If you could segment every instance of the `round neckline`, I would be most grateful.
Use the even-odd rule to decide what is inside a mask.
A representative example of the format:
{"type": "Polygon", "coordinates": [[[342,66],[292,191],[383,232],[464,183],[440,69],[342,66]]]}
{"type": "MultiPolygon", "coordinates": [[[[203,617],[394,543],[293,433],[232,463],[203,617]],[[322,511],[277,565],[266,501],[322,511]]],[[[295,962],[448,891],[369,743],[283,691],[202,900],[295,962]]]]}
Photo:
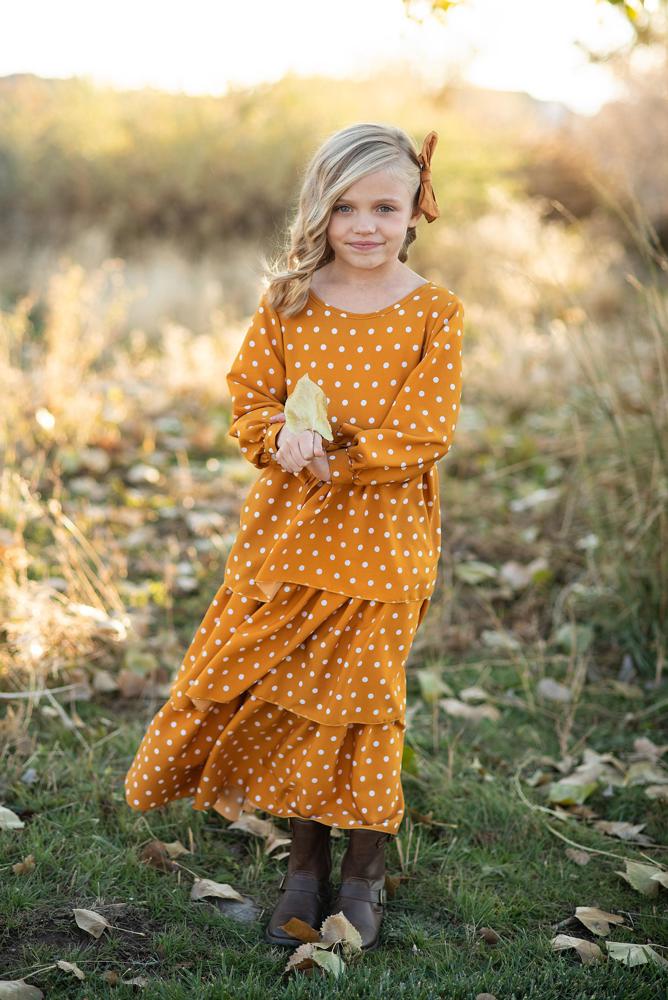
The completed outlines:
{"type": "Polygon", "coordinates": [[[433,282],[427,280],[398,300],[380,309],[370,312],[354,312],[337,306],[327,302],[317,295],[313,290],[309,288],[309,296],[322,306],[333,311],[346,318],[350,317],[359,318],[368,318],[385,315],[401,305],[421,290],[429,286],[433,286],[433,282]]]}

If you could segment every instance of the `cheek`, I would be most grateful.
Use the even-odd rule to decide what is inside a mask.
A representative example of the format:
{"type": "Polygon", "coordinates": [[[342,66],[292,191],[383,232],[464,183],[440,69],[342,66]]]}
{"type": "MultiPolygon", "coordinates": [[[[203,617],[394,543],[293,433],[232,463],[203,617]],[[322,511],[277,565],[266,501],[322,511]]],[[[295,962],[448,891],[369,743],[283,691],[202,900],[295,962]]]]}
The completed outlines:
{"type": "Polygon", "coordinates": [[[327,237],[337,239],[337,236],[345,232],[347,228],[345,218],[339,214],[331,214],[327,230],[327,237]]]}

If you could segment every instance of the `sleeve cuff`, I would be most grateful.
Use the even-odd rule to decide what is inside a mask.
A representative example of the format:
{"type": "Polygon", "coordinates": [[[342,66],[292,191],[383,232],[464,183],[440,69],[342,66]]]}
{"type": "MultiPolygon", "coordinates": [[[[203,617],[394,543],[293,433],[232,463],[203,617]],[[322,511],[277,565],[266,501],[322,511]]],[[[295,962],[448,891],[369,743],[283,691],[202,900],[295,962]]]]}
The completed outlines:
{"type": "Polygon", "coordinates": [[[350,456],[348,447],[339,447],[329,452],[328,454],[330,477],[330,482],[334,485],[343,485],[347,484],[358,483],[359,481],[350,456]]]}
{"type": "Polygon", "coordinates": [[[264,450],[267,457],[267,461],[271,461],[278,449],[278,447],[276,439],[281,429],[284,425],[284,421],[276,421],[273,423],[269,423],[265,431],[264,438],[264,450]]]}

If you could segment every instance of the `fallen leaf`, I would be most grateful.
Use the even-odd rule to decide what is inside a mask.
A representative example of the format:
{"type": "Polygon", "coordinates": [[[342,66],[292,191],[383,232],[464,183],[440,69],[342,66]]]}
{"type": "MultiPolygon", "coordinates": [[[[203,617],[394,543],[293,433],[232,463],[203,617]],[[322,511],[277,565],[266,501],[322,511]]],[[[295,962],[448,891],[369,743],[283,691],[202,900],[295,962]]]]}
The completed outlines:
{"type": "Polygon", "coordinates": [[[588,928],[591,932],[600,936],[606,936],[610,931],[610,924],[624,924],[624,917],[620,915],[609,913],[598,908],[594,907],[581,907],[576,907],[575,913],[575,917],[588,928]]]}
{"type": "Polygon", "coordinates": [[[315,942],[307,942],[298,946],[289,958],[284,970],[286,973],[295,970],[300,970],[304,971],[312,968],[314,964],[312,956],[315,949],[315,942]]]}
{"type": "Polygon", "coordinates": [[[659,760],[668,749],[668,744],[661,745],[657,745],[650,739],[646,737],[642,737],[634,739],[634,753],[630,755],[631,759],[646,759],[651,761],[656,764],[659,760]]]}
{"type": "Polygon", "coordinates": [[[289,935],[303,942],[309,942],[318,941],[321,939],[318,931],[302,919],[293,916],[284,924],[280,925],[283,930],[289,935]]]}
{"type": "Polygon", "coordinates": [[[651,785],[644,788],[645,795],[651,799],[666,802],[668,802],[668,785],[651,785]]]}
{"type": "Polygon", "coordinates": [[[337,979],[345,970],[345,964],[340,956],[334,952],[326,949],[320,949],[313,945],[314,950],[312,956],[312,960],[319,966],[332,975],[337,979]]]}
{"type": "Polygon", "coordinates": [[[439,699],[439,705],[444,708],[447,714],[455,717],[464,718],[475,721],[479,721],[483,719],[488,719],[492,721],[498,721],[501,716],[500,712],[494,705],[469,705],[455,698],[439,699]]]}
{"type": "Polygon", "coordinates": [[[385,874],[385,886],[388,898],[394,898],[402,880],[405,880],[406,876],[399,874],[395,875],[385,874]]]}
{"type": "Polygon", "coordinates": [[[111,924],[99,913],[83,908],[74,908],[73,912],[77,925],[96,939],[100,937],[106,928],[110,928],[111,924]]]}
{"type": "Polygon", "coordinates": [[[285,836],[284,832],[274,825],[271,821],[265,820],[253,813],[247,812],[242,812],[238,819],[228,825],[227,829],[237,829],[267,839],[272,837],[277,839],[285,836]]]}
{"type": "Polygon", "coordinates": [[[354,950],[361,950],[362,944],[361,935],[355,926],[348,919],[342,910],[326,917],[321,926],[320,932],[323,943],[328,944],[335,944],[340,942],[354,950]]]}
{"type": "MultiPolygon", "coordinates": [[[[172,842],[163,843],[163,846],[168,855],[172,859],[177,858],[185,854],[191,854],[192,852],[183,845],[180,841],[177,840],[172,842]]],[[[158,841],[157,843],[162,843],[158,841]]]]}
{"type": "Polygon", "coordinates": [[[42,1000],[44,993],[38,988],[25,982],[25,980],[15,980],[11,981],[0,981],[0,1000],[32,1000],[42,1000]]]}
{"type": "Polygon", "coordinates": [[[25,825],[18,816],[18,815],[8,808],[0,806],[0,829],[23,829],[25,825]]]}
{"type": "Polygon", "coordinates": [[[605,834],[616,837],[622,840],[629,841],[639,842],[646,845],[652,844],[653,840],[649,836],[640,833],[646,824],[632,824],[622,821],[610,821],[600,820],[593,824],[595,829],[605,834]]]}
{"type": "Polygon", "coordinates": [[[583,866],[589,863],[591,859],[591,855],[585,851],[568,847],[565,851],[566,855],[575,863],[581,866],[583,866]]]}
{"type": "Polygon", "coordinates": [[[606,946],[609,953],[612,958],[628,966],[634,966],[653,962],[664,968],[668,968],[668,961],[658,954],[650,945],[607,941],[606,946]]]}
{"type": "Polygon", "coordinates": [[[659,765],[648,761],[638,761],[630,765],[626,773],[626,785],[655,784],[668,785],[668,771],[664,769],[659,765]]]}
{"type": "Polygon", "coordinates": [[[598,786],[597,782],[593,782],[586,784],[580,784],[568,781],[559,781],[551,784],[548,789],[548,800],[554,803],[558,803],[562,805],[572,805],[581,804],[595,791],[598,786]]]}
{"type": "Polygon", "coordinates": [[[193,884],[190,895],[190,900],[197,900],[204,897],[211,896],[219,897],[225,899],[232,899],[241,901],[244,898],[233,887],[226,883],[219,883],[209,879],[202,879],[196,878],[193,884]]]}
{"type": "Polygon", "coordinates": [[[560,934],[555,937],[551,942],[553,950],[558,951],[573,948],[579,955],[583,964],[590,964],[603,959],[603,954],[599,946],[594,942],[568,935],[560,934]]]}
{"type": "Polygon", "coordinates": [[[171,859],[164,843],[158,840],[154,840],[145,845],[139,856],[141,862],[156,869],[169,872],[179,870],[179,865],[171,859]]]}
{"type": "Polygon", "coordinates": [[[71,971],[79,980],[83,980],[86,978],[84,972],[74,963],[64,960],[57,960],[56,965],[64,971],[71,971]]]}
{"type": "Polygon", "coordinates": [[[272,834],[266,839],[264,846],[266,855],[270,854],[279,847],[288,845],[292,842],[290,837],[278,836],[272,834]]]}
{"type": "Polygon", "coordinates": [[[627,859],[625,862],[625,871],[614,870],[619,875],[638,892],[649,898],[654,898],[658,895],[659,889],[659,880],[654,877],[658,874],[664,874],[661,869],[655,866],[627,859]]]}
{"type": "Polygon", "coordinates": [[[35,861],[34,857],[31,853],[21,862],[16,863],[11,867],[15,874],[21,875],[29,873],[35,869],[35,861]]]}

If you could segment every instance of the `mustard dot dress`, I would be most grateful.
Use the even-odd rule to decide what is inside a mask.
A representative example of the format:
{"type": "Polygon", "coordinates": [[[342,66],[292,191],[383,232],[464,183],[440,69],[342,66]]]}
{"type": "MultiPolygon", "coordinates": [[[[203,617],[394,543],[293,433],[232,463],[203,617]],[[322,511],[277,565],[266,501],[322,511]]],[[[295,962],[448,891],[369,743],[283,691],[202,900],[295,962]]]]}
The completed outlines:
{"type": "Polygon", "coordinates": [[[142,813],[187,796],[196,810],[214,810],[230,820],[256,809],[281,817],[296,816],[343,828],[365,828],[396,834],[404,814],[401,772],[406,710],[406,660],[433,593],[441,545],[438,461],[450,450],[459,412],[462,380],[463,305],[452,290],[429,282],[387,307],[368,314],[341,310],[310,292],[306,307],[293,317],[279,315],[263,295],[226,379],[232,400],[230,436],[239,440],[241,453],[260,471],[242,505],[239,530],[227,558],[223,581],[191,640],[166,702],[150,722],[125,779],[126,802],[142,813]],[[334,440],[323,442],[330,465],[330,482],[323,482],[306,469],[295,475],[284,471],[275,459],[281,422],[269,423],[305,372],[325,391],[334,440]]]}

